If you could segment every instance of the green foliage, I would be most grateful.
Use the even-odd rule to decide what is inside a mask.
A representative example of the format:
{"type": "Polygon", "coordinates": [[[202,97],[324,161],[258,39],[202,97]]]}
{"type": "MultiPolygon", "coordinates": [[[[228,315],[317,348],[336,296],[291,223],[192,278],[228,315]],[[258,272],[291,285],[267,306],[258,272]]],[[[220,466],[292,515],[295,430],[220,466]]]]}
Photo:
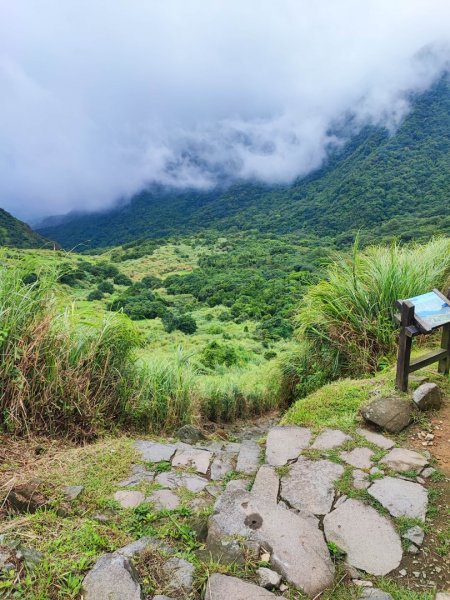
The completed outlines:
{"type": "Polygon", "coordinates": [[[200,356],[200,359],[203,364],[209,368],[213,369],[218,365],[224,365],[228,367],[244,362],[241,357],[242,353],[239,353],[235,346],[228,344],[221,343],[216,341],[211,341],[203,350],[200,356]]]}
{"type": "Polygon", "coordinates": [[[297,319],[299,337],[308,339],[311,344],[311,355],[318,360],[326,353],[333,355],[341,373],[355,375],[375,371],[386,356],[391,357],[395,350],[395,336],[397,328],[394,318],[396,300],[415,296],[436,287],[441,288],[447,283],[450,276],[450,238],[441,238],[422,245],[413,244],[402,246],[398,245],[370,247],[361,253],[355,244],[353,254],[338,256],[328,269],[326,278],[318,284],[310,288],[304,298],[297,319]]]}
{"type": "Polygon", "coordinates": [[[88,294],[87,299],[89,301],[97,301],[102,299],[103,297],[103,292],[98,289],[96,289],[94,290],[88,294]]]}
{"type": "Polygon", "coordinates": [[[118,274],[114,276],[113,280],[114,284],[122,286],[131,286],[132,284],[132,280],[126,275],[122,273],[118,273],[118,274]]]}
{"type": "Polygon", "coordinates": [[[0,427],[18,433],[30,431],[44,431],[49,434],[69,431],[72,435],[92,435],[98,427],[124,418],[126,390],[133,366],[131,353],[138,343],[137,333],[123,316],[110,316],[95,322],[80,321],[70,312],[58,313],[55,292],[58,274],[56,270],[40,270],[36,282],[29,284],[24,283],[26,272],[2,267],[0,271],[0,391],[0,427]]]}
{"type": "Polygon", "coordinates": [[[102,282],[98,284],[97,288],[100,292],[110,294],[114,293],[114,286],[111,282],[107,281],[102,281],[102,282]]]}
{"type": "Polygon", "coordinates": [[[324,386],[305,398],[299,400],[287,411],[282,420],[282,424],[292,424],[313,427],[319,429],[328,427],[348,430],[356,426],[359,409],[368,400],[370,387],[365,380],[342,380],[324,386]]]}
{"type": "Polygon", "coordinates": [[[174,313],[168,311],[163,315],[162,320],[165,330],[170,333],[177,330],[189,335],[195,333],[197,329],[197,324],[195,320],[192,316],[188,314],[184,314],[178,315],[174,313]]]}
{"type": "Polygon", "coordinates": [[[11,214],[0,208],[0,246],[5,246],[19,248],[40,248],[51,245],[49,241],[37,233],[32,230],[29,226],[15,218],[11,214]]]}

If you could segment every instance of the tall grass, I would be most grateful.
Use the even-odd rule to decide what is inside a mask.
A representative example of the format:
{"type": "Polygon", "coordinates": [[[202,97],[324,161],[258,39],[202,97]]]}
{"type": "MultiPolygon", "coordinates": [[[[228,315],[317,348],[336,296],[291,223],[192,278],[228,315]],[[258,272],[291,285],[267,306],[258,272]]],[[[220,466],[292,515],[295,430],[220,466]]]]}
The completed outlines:
{"type": "Polygon", "coordinates": [[[280,396],[278,386],[278,376],[275,376],[274,372],[265,365],[261,367],[256,366],[252,369],[236,369],[225,374],[205,376],[200,379],[197,387],[198,401],[201,415],[208,420],[215,422],[231,422],[237,419],[260,415],[279,406],[280,396]]]}
{"type": "Polygon", "coordinates": [[[190,422],[196,394],[196,372],[182,351],[178,350],[174,358],[170,359],[156,356],[144,363],[140,362],[137,367],[136,389],[134,395],[129,398],[127,411],[136,426],[150,430],[159,431],[172,428],[190,422]]]}
{"type": "Polygon", "coordinates": [[[48,268],[39,272],[36,280],[28,282],[26,269],[1,267],[0,272],[0,428],[20,434],[29,432],[68,433],[74,437],[92,436],[105,423],[122,419],[128,384],[133,367],[132,352],[138,341],[137,335],[127,319],[119,315],[97,320],[96,324],[76,322],[70,309],[62,313],[58,310],[55,292],[58,276],[57,270],[48,268]]]}
{"type": "Polygon", "coordinates": [[[450,238],[435,239],[424,245],[413,244],[404,246],[394,244],[388,247],[371,247],[361,252],[356,244],[352,255],[339,257],[329,266],[326,279],[310,289],[305,296],[297,319],[299,336],[311,343],[310,354],[320,362],[320,356],[334,354],[334,360],[341,373],[359,376],[364,373],[374,372],[385,358],[391,358],[395,350],[396,326],[393,317],[395,311],[394,304],[396,300],[411,297],[428,291],[435,287],[444,289],[450,278],[450,238]]]}

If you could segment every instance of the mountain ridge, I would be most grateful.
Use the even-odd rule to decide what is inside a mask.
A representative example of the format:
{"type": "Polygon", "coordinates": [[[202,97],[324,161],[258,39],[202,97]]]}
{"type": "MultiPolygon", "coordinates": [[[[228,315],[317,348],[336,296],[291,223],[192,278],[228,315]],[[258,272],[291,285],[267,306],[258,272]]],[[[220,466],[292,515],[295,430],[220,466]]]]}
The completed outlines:
{"type": "Polygon", "coordinates": [[[42,248],[43,246],[54,245],[52,242],[33,230],[30,226],[16,218],[5,210],[0,207],[0,246],[28,249],[42,248]]]}
{"type": "Polygon", "coordinates": [[[39,232],[56,240],[68,248],[84,242],[91,247],[115,245],[139,239],[197,232],[208,227],[218,230],[248,229],[281,234],[306,232],[321,237],[331,237],[344,244],[362,230],[369,241],[384,238],[426,238],[433,234],[450,232],[450,84],[447,76],[415,99],[411,110],[395,133],[390,136],[387,130],[371,126],[365,127],[348,142],[340,153],[335,155],[321,168],[289,186],[269,186],[254,182],[236,183],[228,188],[202,192],[189,190],[174,192],[156,188],[139,193],[126,205],[107,213],[92,214],[66,219],[54,226],[38,228],[39,232]]]}

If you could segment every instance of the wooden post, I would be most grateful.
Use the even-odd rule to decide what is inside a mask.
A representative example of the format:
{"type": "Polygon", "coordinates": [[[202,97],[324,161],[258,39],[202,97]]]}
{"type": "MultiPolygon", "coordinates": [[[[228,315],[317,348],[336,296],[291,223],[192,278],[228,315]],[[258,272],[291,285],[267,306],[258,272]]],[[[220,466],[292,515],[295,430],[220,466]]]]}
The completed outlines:
{"type": "Polygon", "coordinates": [[[402,302],[401,309],[401,326],[398,351],[397,362],[396,387],[401,391],[406,392],[408,388],[409,369],[412,343],[412,337],[408,335],[406,329],[413,324],[414,316],[414,305],[409,301],[407,300],[402,302]]]}
{"type": "MultiPolygon", "coordinates": [[[[440,374],[448,375],[450,368],[450,323],[443,326],[442,336],[441,341],[441,348],[447,350],[447,356],[439,361],[438,370],[440,374]]],[[[450,289],[448,289],[446,297],[450,300],[450,289]]]]}

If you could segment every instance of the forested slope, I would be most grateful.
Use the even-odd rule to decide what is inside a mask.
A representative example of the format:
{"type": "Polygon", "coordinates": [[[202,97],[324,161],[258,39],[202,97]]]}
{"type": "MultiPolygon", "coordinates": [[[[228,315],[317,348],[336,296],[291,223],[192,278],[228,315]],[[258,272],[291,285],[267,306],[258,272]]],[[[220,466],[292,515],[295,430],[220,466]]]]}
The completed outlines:
{"type": "Polygon", "coordinates": [[[269,188],[258,184],[240,183],[223,190],[216,190],[206,193],[192,191],[176,192],[157,190],[142,192],[127,205],[110,213],[75,217],[55,226],[43,227],[40,232],[70,248],[82,242],[92,246],[116,245],[141,237],[159,237],[174,233],[187,233],[206,228],[225,230],[235,228],[277,233],[301,232],[337,240],[338,244],[346,244],[360,229],[367,240],[398,238],[407,240],[412,238],[425,239],[436,233],[450,233],[450,85],[447,77],[413,101],[413,108],[396,132],[391,135],[381,128],[367,127],[355,136],[338,155],[333,156],[323,168],[288,187],[269,188]]]}
{"type": "Polygon", "coordinates": [[[50,242],[34,231],[27,225],[14,217],[4,210],[0,208],[0,246],[6,246],[20,248],[41,248],[50,244],[50,242]]]}

